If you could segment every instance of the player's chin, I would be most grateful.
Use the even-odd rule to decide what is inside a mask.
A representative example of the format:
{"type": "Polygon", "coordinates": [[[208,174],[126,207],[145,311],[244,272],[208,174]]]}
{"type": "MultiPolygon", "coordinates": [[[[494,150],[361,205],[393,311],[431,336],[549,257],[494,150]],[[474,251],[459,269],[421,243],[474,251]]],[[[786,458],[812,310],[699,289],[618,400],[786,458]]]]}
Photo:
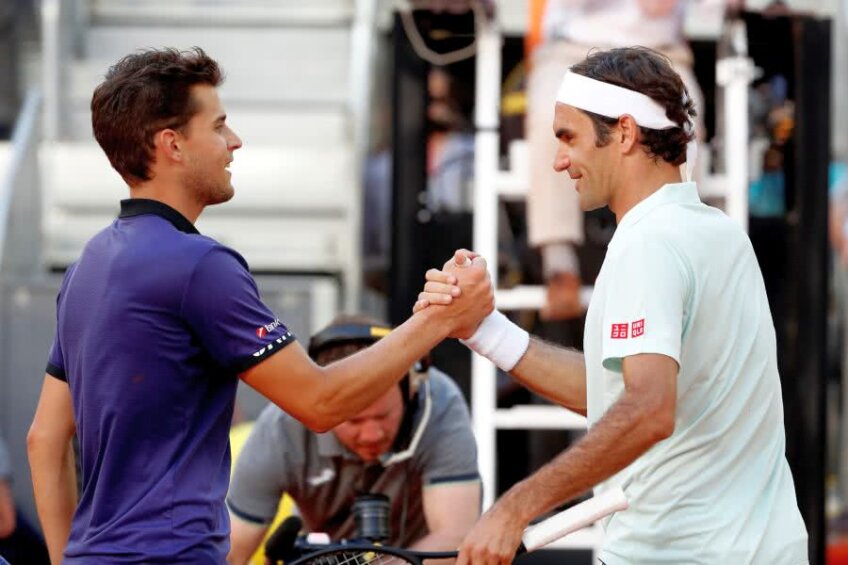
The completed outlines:
{"type": "Polygon", "coordinates": [[[207,205],[214,205],[224,203],[232,199],[234,195],[234,189],[231,184],[227,183],[226,185],[222,185],[220,189],[211,194],[207,205]]]}
{"type": "Polygon", "coordinates": [[[601,208],[607,204],[587,197],[583,199],[583,195],[581,192],[580,205],[582,212],[589,212],[601,208]]]}

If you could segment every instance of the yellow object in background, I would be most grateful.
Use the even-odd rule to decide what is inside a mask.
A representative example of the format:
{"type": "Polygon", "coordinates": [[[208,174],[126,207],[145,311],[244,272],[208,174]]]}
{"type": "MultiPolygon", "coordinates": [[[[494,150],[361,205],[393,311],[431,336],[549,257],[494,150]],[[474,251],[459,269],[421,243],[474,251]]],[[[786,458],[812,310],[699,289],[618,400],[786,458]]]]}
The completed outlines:
{"type": "MultiPolygon", "coordinates": [[[[264,545],[268,538],[276,529],[283,520],[293,514],[294,508],[294,504],[292,499],[288,495],[284,494],[279,503],[276,516],[267,530],[266,535],[259,547],[249,561],[250,565],[266,565],[264,550],[264,545]]],[[[232,427],[230,433],[231,459],[232,463],[231,474],[235,467],[236,462],[242,448],[248,437],[253,426],[253,421],[238,424],[232,427]]]]}

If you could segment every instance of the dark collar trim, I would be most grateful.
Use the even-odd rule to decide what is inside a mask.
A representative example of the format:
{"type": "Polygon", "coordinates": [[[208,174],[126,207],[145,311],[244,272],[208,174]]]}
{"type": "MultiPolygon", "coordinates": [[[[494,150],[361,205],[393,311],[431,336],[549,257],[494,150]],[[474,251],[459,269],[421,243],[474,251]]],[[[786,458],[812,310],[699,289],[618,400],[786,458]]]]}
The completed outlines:
{"type": "Polygon", "coordinates": [[[150,199],[136,198],[127,199],[121,200],[121,209],[119,217],[124,218],[151,214],[160,216],[172,223],[177,229],[185,233],[194,234],[200,233],[193,224],[175,209],[159,201],[150,199]]]}

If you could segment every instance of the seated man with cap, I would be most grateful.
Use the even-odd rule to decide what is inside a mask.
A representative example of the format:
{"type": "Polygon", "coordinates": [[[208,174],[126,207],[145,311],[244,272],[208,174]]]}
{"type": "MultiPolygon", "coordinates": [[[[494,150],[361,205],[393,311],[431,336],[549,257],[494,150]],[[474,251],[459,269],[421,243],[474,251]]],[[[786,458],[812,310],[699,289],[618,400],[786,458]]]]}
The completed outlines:
{"type": "MultiPolygon", "coordinates": [[[[307,531],[327,533],[334,541],[358,537],[351,509],[358,495],[373,493],[388,496],[390,507],[388,544],[422,550],[454,550],[480,515],[481,493],[474,438],[464,398],[453,380],[422,360],[410,369],[408,376],[361,413],[326,433],[316,434],[273,404],[264,408],[238,458],[226,501],[231,516],[231,549],[228,562],[240,565],[246,563],[265,536],[284,492],[292,497],[307,531]]],[[[327,365],[370,346],[392,330],[387,326],[362,317],[341,317],[310,339],[309,354],[319,365],[327,365]]]]}

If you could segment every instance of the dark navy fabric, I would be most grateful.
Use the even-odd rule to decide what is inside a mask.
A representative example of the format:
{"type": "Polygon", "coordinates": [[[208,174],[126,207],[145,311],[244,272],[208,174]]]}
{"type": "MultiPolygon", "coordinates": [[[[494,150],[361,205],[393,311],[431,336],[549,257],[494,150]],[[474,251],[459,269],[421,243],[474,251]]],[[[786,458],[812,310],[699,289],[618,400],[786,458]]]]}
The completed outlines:
{"type": "Polygon", "coordinates": [[[120,217],[88,242],[78,262],[67,271],[57,302],[57,330],[48,365],[48,373],[69,383],[80,445],[82,491],[66,551],[66,563],[224,563],[229,547],[229,524],[224,502],[231,467],[228,437],[239,373],[287,346],[295,338],[260,300],[256,285],[241,255],[204,236],[178,212],[155,200],[124,200],[120,217]]]}

